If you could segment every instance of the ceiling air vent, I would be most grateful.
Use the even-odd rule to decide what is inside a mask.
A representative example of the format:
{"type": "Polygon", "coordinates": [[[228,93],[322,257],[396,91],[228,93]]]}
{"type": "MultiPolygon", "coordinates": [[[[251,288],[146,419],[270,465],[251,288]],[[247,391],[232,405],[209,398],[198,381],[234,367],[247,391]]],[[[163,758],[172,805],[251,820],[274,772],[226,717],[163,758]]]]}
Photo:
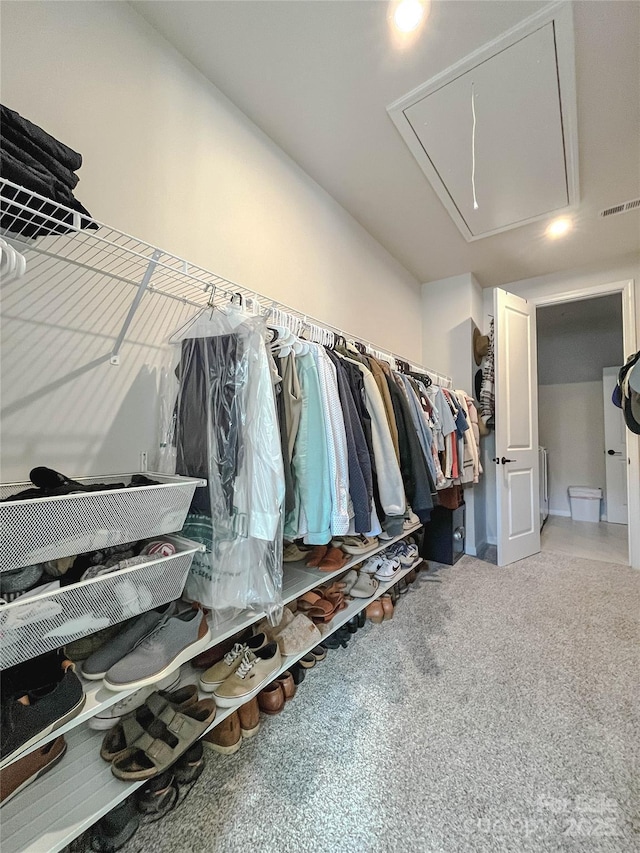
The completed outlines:
{"type": "Polygon", "coordinates": [[[636,209],[640,209],[640,198],[607,208],[599,212],[602,218],[610,216],[625,213],[636,209]]]}

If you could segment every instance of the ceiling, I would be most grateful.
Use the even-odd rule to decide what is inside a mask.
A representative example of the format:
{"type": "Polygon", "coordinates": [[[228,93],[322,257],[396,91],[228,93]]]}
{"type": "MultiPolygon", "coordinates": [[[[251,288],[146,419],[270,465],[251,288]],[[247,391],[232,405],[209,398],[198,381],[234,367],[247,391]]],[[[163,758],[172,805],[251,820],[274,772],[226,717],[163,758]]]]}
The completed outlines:
{"type": "Polygon", "coordinates": [[[432,0],[426,25],[415,38],[402,45],[389,24],[391,7],[385,2],[337,0],[257,0],[206,2],[132,2],[133,6],[185,56],[346,209],[421,282],[430,281],[472,271],[484,287],[621,257],[640,250],[640,210],[600,220],[598,210],[640,196],[640,4],[634,0],[611,3],[582,1],[574,2],[580,183],[580,202],[571,233],[552,242],[544,236],[545,220],[469,244],[463,238],[387,115],[386,106],[547,4],[525,0],[432,0]]]}

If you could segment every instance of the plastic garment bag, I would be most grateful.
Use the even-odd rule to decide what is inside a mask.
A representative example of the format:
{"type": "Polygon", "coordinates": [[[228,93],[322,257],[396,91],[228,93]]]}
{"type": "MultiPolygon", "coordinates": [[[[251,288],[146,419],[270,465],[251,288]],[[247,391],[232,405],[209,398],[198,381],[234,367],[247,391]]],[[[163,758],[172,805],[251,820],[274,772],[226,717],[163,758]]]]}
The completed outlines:
{"type": "Polygon", "coordinates": [[[185,588],[185,597],[207,606],[218,614],[231,608],[263,610],[277,617],[281,603],[282,575],[282,537],[281,524],[284,495],[284,475],[280,440],[269,360],[265,343],[265,320],[248,315],[232,304],[222,309],[204,311],[180,335],[180,348],[176,347],[177,398],[174,406],[163,406],[165,414],[161,443],[167,444],[172,431],[176,454],[176,473],[207,478],[207,487],[197,489],[182,534],[206,545],[206,553],[195,555],[185,588]]]}

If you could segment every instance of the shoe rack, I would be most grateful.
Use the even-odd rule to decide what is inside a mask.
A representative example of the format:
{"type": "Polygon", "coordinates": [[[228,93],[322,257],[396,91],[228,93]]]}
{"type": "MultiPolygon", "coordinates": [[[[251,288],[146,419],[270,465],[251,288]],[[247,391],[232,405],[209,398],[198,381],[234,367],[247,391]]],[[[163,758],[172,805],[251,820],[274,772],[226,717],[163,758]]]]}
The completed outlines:
{"type": "MultiPolygon", "coordinates": [[[[110,692],[96,683],[83,680],[86,696],[83,713],[15,757],[20,757],[62,734],[66,734],[67,752],[63,760],[46,774],[4,805],[0,811],[3,853],[57,853],[137,789],[143,782],[126,783],[114,777],[108,764],[100,758],[99,752],[104,732],[91,730],[85,723],[87,719],[135,691],[110,692]]],[[[422,525],[416,524],[364,555],[354,557],[338,570],[329,573],[307,568],[303,563],[284,563],[283,603],[288,603],[320,584],[344,574],[359,563],[419,530],[422,525]]],[[[355,599],[334,617],[325,636],[329,636],[388,590],[423,560],[420,556],[411,567],[404,568],[389,582],[380,584],[375,594],[367,599],[355,599]]],[[[264,618],[265,613],[245,613],[219,627],[212,635],[211,647],[264,618]]],[[[274,680],[315,647],[316,642],[298,654],[285,657],[281,668],[273,676],[274,680]]],[[[181,670],[181,683],[197,682],[200,673],[186,663],[181,670]]],[[[219,708],[211,729],[232,714],[242,703],[230,708],[219,708]]]]}

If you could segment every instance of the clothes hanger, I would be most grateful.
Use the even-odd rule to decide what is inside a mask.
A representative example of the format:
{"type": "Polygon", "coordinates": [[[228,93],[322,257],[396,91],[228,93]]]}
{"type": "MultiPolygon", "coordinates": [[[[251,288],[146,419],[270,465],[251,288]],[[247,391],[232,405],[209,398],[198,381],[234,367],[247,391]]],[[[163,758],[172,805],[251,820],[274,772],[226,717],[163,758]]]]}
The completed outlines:
{"type": "Polygon", "coordinates": [[[209,308],[213,314],[216,290],[215,284],[207,284],[204,288],[205,293],[210,289],[212,290],[206,305],[201,308],[191,317],[171,334],[168,339],[168,344],[175,345],[182,342],[184,336],[184,332],[188,330],[209,308]],[[182,335],[179,339],[175,341],[176,335],[182,335]]]}

